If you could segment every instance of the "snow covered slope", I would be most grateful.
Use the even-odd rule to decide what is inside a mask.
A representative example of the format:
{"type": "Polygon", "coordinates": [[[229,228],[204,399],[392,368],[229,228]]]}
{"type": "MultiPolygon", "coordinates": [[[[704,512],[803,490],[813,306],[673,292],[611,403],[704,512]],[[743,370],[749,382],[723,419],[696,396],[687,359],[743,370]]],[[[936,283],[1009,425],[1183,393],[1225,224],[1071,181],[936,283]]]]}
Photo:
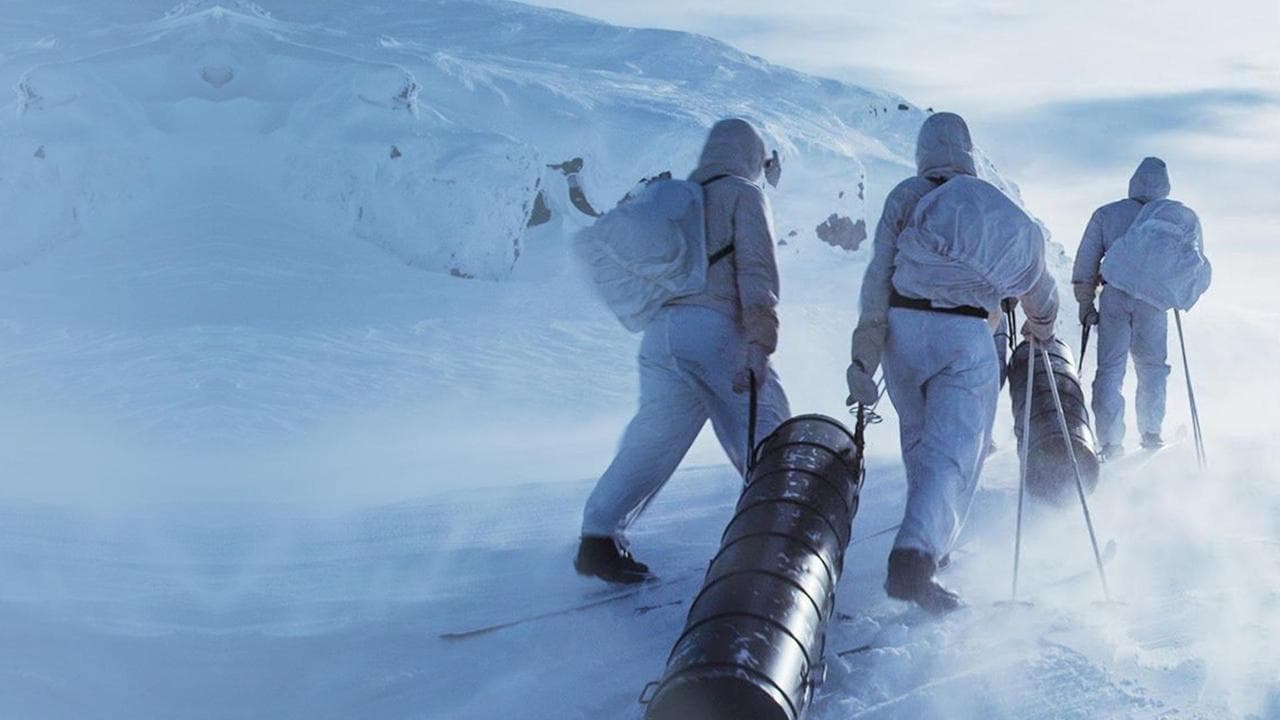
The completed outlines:
{"type": "MultiPolygon", "coordinates": [[[[737,484],[706,437],[638,529],[637,549],[674,581],[656,593],[458,643],[437,636],[599,597],[599,588],[568,573],[580,505],[633,406],[635,346],[569,270],[564,238],[647,174],[689,171],[706,127],[723,114],[755,119],[784,157],[782,187],[770,192],[782,240],[783,336],[778,362],[796,410],[843,413],[843,370],[866,246],[852,252],[821,241],[820,234],[851,246],[874,222],[885,193],[912,170],[912,139],[926,112],[899,97],[777,68],[705,37],[611,27],[572,15],[484,0],[367,3],[350,1],[56,3],[10,0],[0,21],[0,83],[15,89],[0,116],[0,454],[6,459],[0,542],[0,715],[23,717],[635,717],[638,689],[658,673],[737,484]]],[[[1008,418],[1001,414],[1001,446],[975,513],[975,532],[951,577],[983,609],[937,625],[921,624],[878,591],[887,536],[868,537],[898,520],[904,490],[892,416],[874,432],[872,477],[854,536],[869,538],[851,558],[831,647],[869,649],[841,657],[812,717],[915,717],[946,706],[958,717],[1276,717],[1277,497],[1274,487],[1274,432],[1218,420],[1209,453],[1221,459],[1210,484],[1171,471],[1130,492],[1120,485],[1099,492],[1098,525],[1120,545],[1114,586],[1132,610],[1095,618],[1088,578],[1060,592],[1035,583],[1089,569],[1075,516],[1045,517],[1029,543],[1028,592],[1047,605],[994,637],[986,608],[1005,582],[1012,472],[1008,418]],[[1232,519],[1228,533],[1186,511],[1188,503],[1232,519]]],[[[1200,404],[1215,419],[1255,397],[1277,348],[1273,313],[1212,304],[1190,318],[1209,375],[1200,404]],[[1257,339],[1250,354],[1236,352],[1234,337],[1257,339]]],[[[982,172],[1016,193],[987,163],[982,172]]]]}
{"type": "MultiPolygon", "coordinates": [[[[0,69],[16,90],[0,117],[0,208],[7,231],[0,240],[5,341],[31,351],[12,358],[1,375],[19,431],[34,411],[52,428],[88,422],[120,435],[121,455],[150,453],[145,470],[112,469],[122,483],[180,473],[167,448],[229,443],[274,448],[328,431],[348,438],[353,415],[380,414],[385,435],[429,403],[426,425],[449,424],[458,407],[473,407],[473,388],[501,392],[515,408],[545,406],[543,391],[572,383],[516,383],[527,372],[596,377],[610,403],[629,393],[629,374],[592,367],[620,365],[633,342],[611,327],[570,270],[565,238],[646,175],[690,170],[707,127],[717,117],[736,113],[756,120],[785,158],[784,180],[773,198],[787,273],[826,272],[849,299],[869,250],[859,246],[888,189],[911,170],[912,140],[925,112],[894,95],[794,73],[700,36],[613,27],[572,15],[501,2],[424,2],[401,6],[352,3],[137,3],[68,13],[66,7],[20,0],[8,20],[13,37],[0,69]],[[583,356],[576,344],[592,337],[600,351],[583,356]],[[466,279],[517,281],[517,286],[458,282],[466,279]],[[547,335],[549,323],[558,323],[567,336],[547,335]]],[[[182,492],[251,473],[219,447],[217,460],[194,462],[211,482],[182,481],[182,492]]],[[[984,162],[984,173],[1017,194],[984,162]]],[[[611,405],[577,408],[588,416],[611,405]]]]}
{"type": "MultiPolygon", "coordinates": [[[[349,2],[131,4],[126,8],[96,7],[68,16],[63,7],[21,0],[10,20],[15,37],[0,66],[16,90],[0,118],[0,207],[7,231],[0,239],[0,266],[12,344],[44,348],[7,369],[23,403],[91,414],[169,442],[269,442],[344,420],[353,408],[384,413],[390,404],[452,403],[460,385],[451,374],[455,361],[476,369],[464,346],[499,341],[511,354],[512,368],[547,365],[521,355],[535,345],[550,358],[547,340],[520,342],[532,323],[601,319],[570,270],[565,238],[647,175],[690,171],[707,128],[716,118],[737,113],[758,122],[785,160],[784,180],[773,198],[786,274],[817,268],[841,279],[838,294],[851,299],[883,197],[912,167],[914,135],[926,112],[897,96],[799,74],[700,36],[612,27],[580,17],[503,2],[429,2],[383,6],[349,2]],[[476,318],[515,325],[480,334],[463,312],[477,294],[489,301],[524,296],[525,318],[473,306],[476,318]],[[454,279],[519,280],[525,287],[461,287],[454,279]],[[374,326],[384,349],[359,341],[374,326]]],[[[1018,192],[984,161],[982,172],[1014,194],[1018,192]]],[[[593,329],[624,350],[631,345],[611,331],[593,329]]]]}
{"type": "Polygon", "coordinates": [[[22,238],[6,240],[4,262],[19,264],[73,236],[109,203],[134,221],[158,200],[179,210],[211,200],[270,201],[279,214],[299,215],[317,227],[340,227],[423,269],[494,279],[507,277],[517,266],[539,188],[557,198],[566,195],[565,171],[552,167],[580,158],[575,176],[595,206],[608,207],[639,179],[666,170],[687,173],[709,123],[728,114],[744,114],[759,123],[787,161],[788,181],[776,197],[782,230],[810,238],[831,213],[862,222],[909,163],[914,133],[925,113],[897,96],[790,72],[706,38],[670,32],[617,28],[569,15],[504,3],[428,2],[395,9],[344,3],[307,3],[305,9],[282,5],[279,18],[255,3],[185,2],[150,22],[108,27],[84,38],[65,31],[28,44],[6,59],[10,74],[20,67],[8,143],[6,201],[21,207],[22,238]]]}

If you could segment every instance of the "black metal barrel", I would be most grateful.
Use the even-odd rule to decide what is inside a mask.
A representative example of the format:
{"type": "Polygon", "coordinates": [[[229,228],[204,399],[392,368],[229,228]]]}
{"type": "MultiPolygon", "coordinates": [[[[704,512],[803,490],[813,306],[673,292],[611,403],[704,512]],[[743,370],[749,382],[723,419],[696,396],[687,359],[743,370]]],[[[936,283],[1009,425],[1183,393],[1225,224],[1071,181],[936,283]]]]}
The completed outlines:
{"type": "MultiPolygon", "coordinates": [[[[1038,350],[1036,354],[1030,421],[1030,444],[1027,473],[1027,491],[1033,498],[1055,504],[1074,500],[1076,496],[1074,473],[1041,354],[1038,350]]],[[[1045,347],[1048,351],[1051,366],[1065,414],[1071,443],[1080,471],[1086,493],[1092,492],[1098,482],[1099,466],[1089,414],[1071,350],[1064,342],[1056,338],[1045,347]]],[[[1028,343],[1024,341],[1014,351],[1010,364],[1009,379],[1019,452],[1023,450],[1023,419],[1027,377],[1028,343]]]]}
{"type": "Polygon", "coordinates": [[[825,627],[831,612],[861,488],[861,457],[853,437],[838,421],[819,415],[804,415],[787,421],[756,447],[756,461],[698,595],[692,603],[685,626],[670,655],[664,675],[648,703],[646,720],[798,720],[824,676],[825,627]]]}

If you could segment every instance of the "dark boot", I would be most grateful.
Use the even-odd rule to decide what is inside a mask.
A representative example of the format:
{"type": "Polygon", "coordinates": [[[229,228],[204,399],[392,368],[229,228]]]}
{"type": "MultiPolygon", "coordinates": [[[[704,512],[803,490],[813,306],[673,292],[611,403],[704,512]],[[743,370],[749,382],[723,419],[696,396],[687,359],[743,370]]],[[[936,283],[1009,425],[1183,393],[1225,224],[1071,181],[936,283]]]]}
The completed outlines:
{"type": "Polygon", "coordinates": [[[888,562],[888,573],[885,585],[885,592],[892,598],[913,602],[930,613],[941,614],[957,609],[961,604],[958,596],[939,585],[933,578],[936,568],[936,562],[925,553],[911,549],[893,549],[890,554],[888,562]]]}
{"type": "Polygon", "coordinates": [[[634,559],[627,550],[623,549],[611,537],[583,536],[573,565],[580,575],[597,577],[609,582],[627,584],[643,582],[652,578],[648,567],[634,559]]]}
{"type": "Polygon", "coordinates": [[[1159,448],[1164,445],[1164,441],[1159,433],[1142,433],[1141,448],[1150,450],[1159,448]]]}
{"type": "Polygon", "coordinates": [[[1101,450],[1099,459],[1103,462],[1107,462],[1118,459],[1124,455],[1124,449],[1122,445],[1117,444],[1104,445],[1101,450]]]}

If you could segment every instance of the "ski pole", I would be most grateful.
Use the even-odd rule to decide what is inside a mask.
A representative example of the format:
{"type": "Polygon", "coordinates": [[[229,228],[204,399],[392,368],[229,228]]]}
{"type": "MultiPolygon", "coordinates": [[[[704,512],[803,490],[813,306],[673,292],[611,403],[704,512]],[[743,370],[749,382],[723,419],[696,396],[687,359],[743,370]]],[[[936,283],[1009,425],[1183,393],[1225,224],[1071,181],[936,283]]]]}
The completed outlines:
{"type": "Polygon", "coordinates": [[[1174,314],[1178,332],[1181,352],[1184,366],[1184,375],[1186,382],[1193,428],[1198,464],[1201,470],[1207,468],[1207,459],[1203,442],[1203,437],[1195,398],[1191,380],[1183,330],[1179,310],[1175,309],[1174,314]]]}
{"type": "Polygon", "coordinates": [[[858,461],[858,474],[857,481],[860,488],[865,479],[865,435],[867,411],[866,406],[860,403],[857,407],[855,431],[854,436],[854,443],[858,461]]]}
{"type": "Polygon", "coordinates": [[[1086,353],[1087,348],[1091,331],[1091,325],[1087,324],[1082,324],[1082,335],[1079,368],[1079,375],[1083,385],[1083,370],[1086,353]]]}
{"type": "Polygon", "coordinates": [[[1072,466],[1076,485],[1104,593],[1107,603],[1111,601],[1104,568],[1086,499],[1078,461],[1076,457],[1064,411],[1047,348],[1042,347],[1041,351],[1059,422],[1060,427],[1072,466]]]}
{"type": "Polygon", "coordinates": [[[1025,490],[1027,482],[1028,462],[1030,447],[1030,432],[1031,400],[1033,387],[1035,358],[1034,345],[1034,338],[1028,340],[1028,364],[1022,428],[1022,446],[1020,454],[1020,471],[1015,539],[1015,550],[1011,596],[1011,601],[1016,603],[1019,573],[1021,536],[1025,490]]]}
{"type": "Polygon", "coordinates": [[[753,470],[755,462],[755,439],[757,427],[758,407],[758,393],[755,370],[748,370],[750,387],[749,393],[748,434],[748,443],[746,463],[748,479],[753,470]]]}
{"type": "Polygon", "coordinates": [[[1007,325],[1006,332],[1006,336],[1010,351],[1015,350],[1015,345],[1016,309],[1013,303],[1008,299],[1002,301],[1005,308],[1007,325]]]}

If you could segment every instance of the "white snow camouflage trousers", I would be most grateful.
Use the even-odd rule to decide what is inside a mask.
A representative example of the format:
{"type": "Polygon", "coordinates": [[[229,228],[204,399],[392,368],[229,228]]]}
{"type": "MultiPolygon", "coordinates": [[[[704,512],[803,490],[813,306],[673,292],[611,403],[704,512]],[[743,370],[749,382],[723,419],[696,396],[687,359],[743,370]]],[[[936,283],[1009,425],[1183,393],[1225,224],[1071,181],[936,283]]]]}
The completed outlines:
{"type": "Polygon", "coordinates": [[[1095,417],[1099,440],[1103,446],[1122,444],[1125,433],[1125,404],[1122,389],[1129,354],[1133,356],[1137,379],[1136,408],[1138,429],[1143,433],[1160,434],[1165,413],[1167,380],[1170,370],[1167,360],[1168,313],[1108,285],[1104,287],[1099,302],[1099,323],[1097,327],[1097,368],[1092,387],[1092,407],[1095,417]]]}
{"type": "Polygon", "coordinates": [[[984,319],[893,307],[889,312],[886,350],[883,363],[888,393],[899,416],[901,446],[908,486],[907,502],[903,521],[893,547],[924,552],[936,561],[950,551],[967,516],[990,438],[999,394],[1000,370],[991,329],[984,319]]]}
{"type": "MultiPolygon", "coordinates": [[[[624,433],[617,454],[589,497],[584,512],[582,531],[583,536],[612,536],[625,547],[625,531],[669,479],[709,418],[726,454],[740,473],[745,473],[748,437],[749,395],[732,391],[732,377],[744,364],[747,342],[731,317],[710,308],[686,305],[665,307],[646,327],[639,354],[640,376],[640,404],[624,433]]],[[[759,393],[756,442],[770,434],[790,415],[789,405],[776,372],[772,368],[759,393]]]]}

